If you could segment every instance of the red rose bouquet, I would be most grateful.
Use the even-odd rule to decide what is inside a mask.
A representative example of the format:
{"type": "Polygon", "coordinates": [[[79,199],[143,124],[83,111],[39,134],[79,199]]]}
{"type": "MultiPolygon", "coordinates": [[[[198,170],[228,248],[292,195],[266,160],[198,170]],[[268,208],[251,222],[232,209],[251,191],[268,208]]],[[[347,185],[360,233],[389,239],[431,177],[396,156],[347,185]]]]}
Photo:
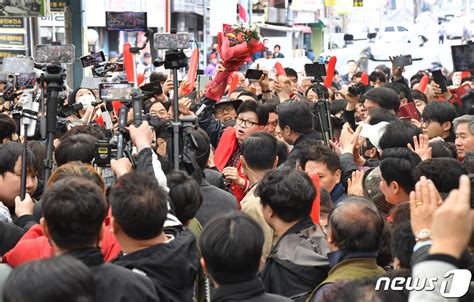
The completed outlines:
{"type": "Polygon", "coordinates": [[[206,97],[214,100],[219,101],[224,93],[229,77],[233,71],[237,71],[240,65],[251,60],[251,56],[256,52],[264,50],[265,46],[260,41],[260,34],[258,28],[247,29],[236,25],[232,26],[227,24],[224,24],[222,32],[218,34],[218,51],[224,63],[223,64],[225,71],[218,72],[213,80],[208,84],[206,92],[206,97]]]}

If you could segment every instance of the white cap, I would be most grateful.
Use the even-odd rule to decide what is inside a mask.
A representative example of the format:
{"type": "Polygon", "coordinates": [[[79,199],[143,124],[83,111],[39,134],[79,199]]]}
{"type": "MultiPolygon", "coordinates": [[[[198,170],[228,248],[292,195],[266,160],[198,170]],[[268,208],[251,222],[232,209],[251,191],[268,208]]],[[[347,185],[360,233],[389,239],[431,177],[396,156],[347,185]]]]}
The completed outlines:
{"type": "Polygon", "coordinates": [[[360,136],[368,139],[371,143],[373,145],[378,149],[379,149],[379,141],[382,135],[384,134],[386,125],[390,124],[387,122],[380,122],[380,123],[373,125],[367,124],[363,124],[363,127],[361,131],[360,136]]]}

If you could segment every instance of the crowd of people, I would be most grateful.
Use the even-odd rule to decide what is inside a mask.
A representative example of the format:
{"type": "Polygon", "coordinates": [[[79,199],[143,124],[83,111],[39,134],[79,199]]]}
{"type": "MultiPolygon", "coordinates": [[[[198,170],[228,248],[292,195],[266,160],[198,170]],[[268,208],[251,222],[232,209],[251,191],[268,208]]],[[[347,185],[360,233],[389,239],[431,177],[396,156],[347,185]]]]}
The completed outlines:
{"type": "MultiPolygon", "coordinates": [[[[54,169],[48,180],[44,181],[45,144],[38,130],[23,154],[21,128],[11,112],[21,97],[0,104],[0,255],[0,288],[4,302],[82,301],[445,301],[448,290],[441,282],[452,269],[464,269],[472,276],[474,259],[471,253],[474,216],[472,211],[471,182],[474,171],[474,118],[472,76],[468,73],[444,73],[450,89],[444,93],[433,79],[422,90],[420,80],[431,72],[424,69],[407,80],[402,67],[380,65],[369,74],[366,83],[356,61],[350,60],[347,75],[336,72],[328,87],[290,67],[285,68],[286,75],[276,75],[274,70],[263,70],[260,80],[248,80],[240,73],[238,86],[219,96],[207,89],[185,93],[186,81],[180,84],[177,109],[172,105],[173,81],[164,74],[151,71],[150,82],[160,83],[161,89],[143,102],[143,113],[153,118],[137,124],[129,114],[127,131],[133,148],[132,158],[126,156],[110,160],[113,182],[97,163],[97,144],[114,136],[117,125],[108,130],[100,116],[106,105],[98,103],[97,90],[79,87],[65,94],[64,106],[82,103],[81,108],[61,121],[56,130],[54,145],[54,169]],[[197,127],[184,127],[188,164],[177,171],[169,158],[173,143],[169,131],[174,110],[178,110],[181,118],[196,119],[197,127]],[[316,108],[319,102],[328,102],[331,138],[316,108]],[[410,280],[437,278],[432,287],[410,287],[410,280]],[[23,159],[26,163],[26,198],[20,198],[23,159]],[[378,287],[379,278],[398,282],[399,287],[378,287]],[[401,110],[411,104],[419,116],[406,114],[401,110]],[[470,87],[462,98],[455,93],[457,87],[470,87]]],[[[215,52],[207,73],[227,71],[215,52]]],[[[474,287],[468,286],[458,301],[473,301],[474,287]]],[[[143,70],[151,66],[151,55],[146,53],[143,70]]],[[[280,46],[276,45],[272,57],[281,58],[280,46]]]]}

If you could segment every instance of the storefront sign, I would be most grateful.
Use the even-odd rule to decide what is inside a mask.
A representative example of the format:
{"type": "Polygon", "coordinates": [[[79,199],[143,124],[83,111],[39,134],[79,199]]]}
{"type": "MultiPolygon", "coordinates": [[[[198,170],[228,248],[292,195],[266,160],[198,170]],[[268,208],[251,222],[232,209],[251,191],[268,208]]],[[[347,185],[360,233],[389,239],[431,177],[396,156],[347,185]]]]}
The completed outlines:
{"type": "Polygon", "coordinates": [[[17,18],[0,18],[0,28],[19,29],[23,28],[24,26],[24,19],[19,17],[17,18]]]}
{"type": "Polygon", "coordinates": [[[23,34],[15,33],[9,34],[11,33],[0,33],[0,45],[17,46],[24,46],[25,44],[25,35],[23,34]]]}

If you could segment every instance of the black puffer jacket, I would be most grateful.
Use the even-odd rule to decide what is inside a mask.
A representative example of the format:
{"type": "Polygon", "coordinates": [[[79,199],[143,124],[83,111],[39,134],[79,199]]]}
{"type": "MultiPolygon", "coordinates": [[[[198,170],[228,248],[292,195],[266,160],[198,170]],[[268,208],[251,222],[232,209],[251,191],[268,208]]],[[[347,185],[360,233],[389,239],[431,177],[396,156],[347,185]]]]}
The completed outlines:
{"type": "Polygon", "coordinates": [[[170,228],[165,231],[166,235],[171,235],[175,238],[167,243],[161,243],[133,253],[125,255],[121,255],[113,261],[114,264],[125,267],[129,269],[145,273],[154,283],[161,301],[192,301],[193,291],[199,265],[199,260],[197,254],[196,240],[190,231],[176,228],[170,228]]]}

